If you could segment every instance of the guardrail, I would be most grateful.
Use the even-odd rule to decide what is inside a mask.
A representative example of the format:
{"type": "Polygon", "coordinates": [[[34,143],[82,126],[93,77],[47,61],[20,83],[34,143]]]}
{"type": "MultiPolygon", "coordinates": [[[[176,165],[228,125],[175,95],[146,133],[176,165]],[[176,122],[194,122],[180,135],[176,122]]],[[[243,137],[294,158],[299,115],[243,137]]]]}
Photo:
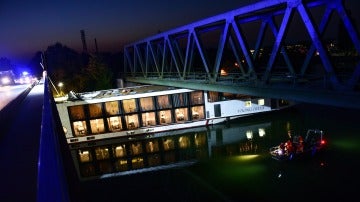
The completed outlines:
{"type": "Polygon", "coordinates": [[[51,95],[50,90],[48,83],[48,79],[45,79],[44,86],[44,98],[42,118],[42,122],[40,140],[40,145],[38,163],[38,170],[37,193],[37,202],[66,202],[70,201],[69,196],[67,182],[64,170],[61,153],[59,140],[55,133],[56,127],[54,118],[53,114],[55,107],[54,101],[51,95]]]}

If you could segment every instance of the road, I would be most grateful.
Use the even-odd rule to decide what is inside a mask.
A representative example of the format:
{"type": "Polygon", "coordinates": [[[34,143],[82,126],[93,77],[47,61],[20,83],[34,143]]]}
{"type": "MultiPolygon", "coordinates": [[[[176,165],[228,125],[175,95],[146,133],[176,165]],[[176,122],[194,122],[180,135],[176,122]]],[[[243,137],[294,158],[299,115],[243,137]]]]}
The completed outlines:
{"type": "Polygon", "coordinates": [[[1,86],[0,89],[0,111],[10,102],[20,94],[26,90],[26,89],[30,87],[30,85],[28,84],[24,85],[20,85],[8,86],[1,86]]]}
{"type": "MultiPolygon", "coordinates": [[[[1,129],[0,142],[0,158],[1,164],[0,169],[0,173],[2,173],[2,182],[0,186],[0,198],[2,202],[32,201],[36,201],[37,185],[37,175],[38,159],[42,114],[44,85],[36,85],[31,90],[18,107],[12,121],[4,122],[0,125],[9,125],[7,132],[1,129]]],[[[21,92],[25,87],[18,86],[17,92],[21,92]]]]}

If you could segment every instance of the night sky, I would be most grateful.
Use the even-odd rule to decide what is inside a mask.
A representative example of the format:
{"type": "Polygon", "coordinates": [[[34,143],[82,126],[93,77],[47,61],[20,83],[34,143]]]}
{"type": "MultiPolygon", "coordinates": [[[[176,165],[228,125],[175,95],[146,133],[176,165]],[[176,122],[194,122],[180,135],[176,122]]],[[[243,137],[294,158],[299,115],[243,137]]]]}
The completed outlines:
{"type": "MultiPolygon", "coordinates": [[[[0,57],[5,57],[11,60],[14,65],[26,65],[37,51],[45,51],[47,47],[59,42],[68,47],[80,52],[82,49],[80,30],[85,30],[87,45],[89,52],[96,50],[94,41],[95,37],[100,51],[118,52],[122,50],[122,45],[133,42],[155,34],[159,31],[164,31],[228,11],[241,7],[250,3],[259,2],[255,0],[153,0],[112,0],[102,1],[98,0],[54,1],[42,0],[44,1],[33,0],[29,1],[23,0],[0,0],[0,57]]],[[[359,25],[360,20],[358,11],[360,7],[358,0],[347,0],[345,5],[354,10],[352,13],[359,25]]]]}

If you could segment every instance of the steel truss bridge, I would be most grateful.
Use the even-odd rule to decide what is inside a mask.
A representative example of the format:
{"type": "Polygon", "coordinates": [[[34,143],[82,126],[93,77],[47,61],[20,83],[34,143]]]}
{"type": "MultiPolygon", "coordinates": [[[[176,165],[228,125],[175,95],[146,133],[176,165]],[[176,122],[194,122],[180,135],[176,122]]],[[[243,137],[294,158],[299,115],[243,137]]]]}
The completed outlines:
{"type": "Polygon", "coordinates": [[[344,2],[340,0],[265,0],[167,31],[157,34],[128,45],[124,46],[124,70],[123,79],[127,82],[164,85],[178,87],[244,94],[267,97],[287,99],[296,101],[354,108],[360,108],[360,87],[359,83],[360,69],[360,44],[358,32],[355,28],[350,15],[344,6],[344,2]],[[334,30],[339,30],[338,40],[330,40],[334,30]]]}

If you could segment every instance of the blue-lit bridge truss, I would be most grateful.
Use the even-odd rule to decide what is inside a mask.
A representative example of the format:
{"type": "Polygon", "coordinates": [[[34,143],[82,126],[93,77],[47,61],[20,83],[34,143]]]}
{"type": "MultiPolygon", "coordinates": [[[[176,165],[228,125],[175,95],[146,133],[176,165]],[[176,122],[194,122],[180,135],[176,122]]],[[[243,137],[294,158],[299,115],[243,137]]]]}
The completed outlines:
{"type": "Polygon", "coordinates": [[[131,82],[155,84],[236,93],[241,93],[258,96],[289,99],[307,102],[359,108],[360,98],[359,93],[360,87],[359,83],[360,67],[359,63],[360,43],[358,34],[345,7],[342,0],[315,0],[311,1],[291,0],[265,0],[164,32],[149,37],[124,47],[124,62],[125,68],[124,79],[131,82]],[[333,25],[345,34],[339,35],[338,40],[331,41],[329,35],[334,33],[333,25]]]}

